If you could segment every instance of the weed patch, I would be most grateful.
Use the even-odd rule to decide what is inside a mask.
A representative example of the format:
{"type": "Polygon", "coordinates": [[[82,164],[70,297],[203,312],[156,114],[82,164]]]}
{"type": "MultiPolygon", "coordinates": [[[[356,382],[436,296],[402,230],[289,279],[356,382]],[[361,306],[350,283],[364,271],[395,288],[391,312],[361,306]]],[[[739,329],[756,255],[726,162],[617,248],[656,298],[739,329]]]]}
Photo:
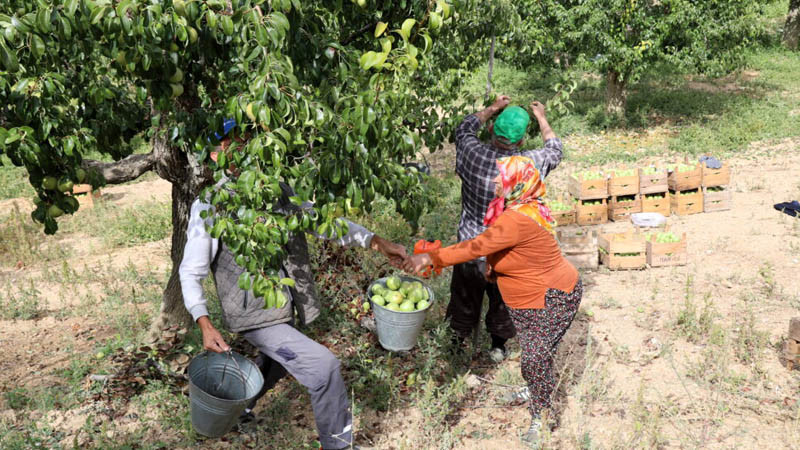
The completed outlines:
{"type": "Polygon", "coordinates": [[[83,232],[95,237],[103,238],[105,245],[109,247],[127,247],[134,246],[149,242],[160,241],[170,236],[172,228],[171,205],[167,203],[153,202],[148,202],[133,207],[119,208],[106,204],[100,204],[91,209],[65,220],[62,232],[83,232]]]}
{"type": "Polygon", "coordinates": [[[32,280],[27,285],[16,290],[11,288],[7,288],[4,293],[0,291],[0,318],[6,320],[14,319],[27,320],[38,318],[43,314],[42,303],[39,291],[32,280]]]}
{"type": "Polygon", "coordinates": [[[41,226],[35,224],[29,216],[22,213],[16,203],[9,214],[0,216],[0,257],[0,266],[11,266],[22,267],[29,266],[42,262],[49,262],[65,258],[70,253],[62,246],[57,245],[53,239],[44,236],[41,226]]]}
{"type": "Polygon", "coordinates": [[[35,196],[35,191],[30,185],[26,170],[20,167],[16,167],[10,164],[10,161],[4,162],[4,157],[0,154],[0,200],[25,197],[28,198],[35,196]]]}

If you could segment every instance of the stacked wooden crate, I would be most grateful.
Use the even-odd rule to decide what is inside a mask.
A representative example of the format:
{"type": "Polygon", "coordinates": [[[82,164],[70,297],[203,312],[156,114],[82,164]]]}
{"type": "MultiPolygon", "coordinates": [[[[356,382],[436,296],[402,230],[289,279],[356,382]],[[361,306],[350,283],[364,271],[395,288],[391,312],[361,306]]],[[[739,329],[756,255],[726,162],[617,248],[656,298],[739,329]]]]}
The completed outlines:
{"type": "Polygon", "coordinates": [[[671,206],[667,170],[662,167],[651,166],[640,170],[639,174],[640,186],[640,194],[642,205],[642,212],[659,213],[668,218],[671,213],[671,206]]]}
{"type": "Polygon", "coordinates": [[[703,212],[703,193],[701,189],[702,183],[702,167],[698,164],[679,164],[671,167],[668,178],[668,182],[670,193],[670,200],[672,213],[679,215],[687,215],[701,213],[703,212]]]}
{"type": "Polygon", "coordinates": [[[577,200],[576,207],[576,221],[578,225],[594,225],[608,222],[608,208],[607,204],[608,194],[608,181],[604,173],[596,170],[575,173],[570,176],[568,188],[570,194],[577,200]]]}
{"type": "Polygon", "coordinates": [[[730,181],[730,166],[726,163],[717,169],[708,168],[704,163],[702,166],[702,182],[703,200],[704,212],[710,212],[729,210],[732,206],[732,195],[729,187],[730,181]]]}
{"type": "Polygon", "coordinates": [[[619,168],[609,171],[608,184],[608,192],[609,196],[608,207],[608,215],[610,220],[615,221],[626,221],[630,219],[631,214],[635,213],[642,212],[642,206],[641,197],[639,192],[640,188],[639,172],[634,169],[619,168]]]}

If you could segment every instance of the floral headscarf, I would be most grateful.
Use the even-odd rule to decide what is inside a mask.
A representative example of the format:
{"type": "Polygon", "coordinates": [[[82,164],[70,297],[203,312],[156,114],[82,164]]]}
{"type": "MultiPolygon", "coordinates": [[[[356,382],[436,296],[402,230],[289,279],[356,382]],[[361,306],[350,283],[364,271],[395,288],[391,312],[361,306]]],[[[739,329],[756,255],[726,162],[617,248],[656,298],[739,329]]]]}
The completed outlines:
{"type": "Polygon", "coordinates": [[[549,208],[545,205],[541,199],[546,193],[546,188],[535,165],[534,161],[529,158],[521,156],[511,156],[498,159],[496,163],[500,172],[495,181],[498,186],[497,197],[491,202],[484,218],[484,225],[490,227],[505,209],[511,209],[528,216],[552,234],[554,221],[549,208]]]}

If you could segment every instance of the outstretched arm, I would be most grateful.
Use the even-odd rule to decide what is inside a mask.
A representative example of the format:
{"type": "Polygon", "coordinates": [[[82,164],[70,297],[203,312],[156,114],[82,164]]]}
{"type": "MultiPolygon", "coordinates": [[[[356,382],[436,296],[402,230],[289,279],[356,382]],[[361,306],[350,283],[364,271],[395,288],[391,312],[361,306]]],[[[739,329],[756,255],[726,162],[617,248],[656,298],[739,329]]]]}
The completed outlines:
{"type": "Polygon", "coordinates": [[[351,246],[356,245],[364,248],[368,248],[381,253],[388,258],[391,264],[397,267],[401,266],[403,261],[407,256],[406,250],[404,246],[390,241],[378,235],[364,227],[347,219],[340,219],[347,226],[347,232],[341,236],[337,236],[333,231],[327,235],[322,235],[315,232],[316,237],[334,241],[343,246],[351,246]]]}
{"type": "Polygon", "coordinates": [[[490,255],[514,246],[519,240],[518,227],[507,214],[502,214],[491,227],[474,239],[463,241],[455,245],[435,250],[431,252],[411,256],[406,259],[403,266],[407,272],[418,273],[432,265],[436,267],[445,267],[473,260],[477,258],[490,255]]]}

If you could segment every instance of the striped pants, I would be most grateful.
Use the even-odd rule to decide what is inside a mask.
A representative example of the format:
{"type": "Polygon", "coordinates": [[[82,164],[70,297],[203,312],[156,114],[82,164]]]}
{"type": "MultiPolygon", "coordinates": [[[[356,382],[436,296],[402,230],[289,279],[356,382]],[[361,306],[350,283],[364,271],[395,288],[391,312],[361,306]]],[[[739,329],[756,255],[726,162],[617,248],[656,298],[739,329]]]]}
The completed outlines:
{"type": "Polygon", "coordinates": [[[517,331],[517,339],[522,349],[521,362],[522,376],[528,385],[530,396],[529,410],[534,417],[539,417],[541,410],[550,407],[555,383],[553,364],[558,345],[575,317],[582,297],[583,289],[581,280],[579,279],[572,293],[551,289],[547,291],[545,298],[545,307],[541,309],[509,309],[510,315],[517,331]]]}

